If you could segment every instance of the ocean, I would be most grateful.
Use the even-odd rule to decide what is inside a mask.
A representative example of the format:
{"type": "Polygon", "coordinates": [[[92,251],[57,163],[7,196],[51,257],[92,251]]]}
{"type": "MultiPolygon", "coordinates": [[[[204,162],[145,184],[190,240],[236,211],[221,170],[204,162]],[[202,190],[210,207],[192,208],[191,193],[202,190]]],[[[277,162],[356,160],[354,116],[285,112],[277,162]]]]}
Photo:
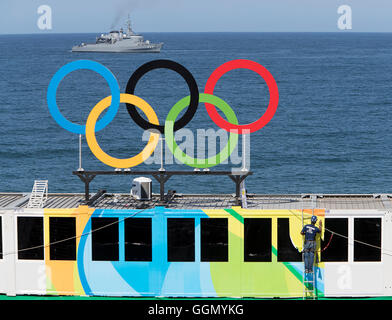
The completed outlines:
{"type": "MultiPolygon", "coordinates": [[[[68,34],[0,35],[0,192],[30,192],[35,180],[49,180],[49,192],[84,192],[84,184],[71,172],[78,168],[79,136],[62,129],[49,114],[46,99],[47,88],[52,77],[59,68],[69,62],[81,59],[89,59],[104,64],[117,77],[122,93],[131,74],[142,64],[155,59],[171,59],[184,65],[193,74],[201,93],[210,74],[220,65],[232,59],[248,59],[256,61],[268,69],[276,80],[279,90],[279,106],[273,119],[262,129],[250,135],[250,168],[254,174],[246,179],[246,187],[249,193],[281,194],[300,193],[389,193],[392,186],[392,160],[390,148],[392,141],[392,97],[389,90],[392,83],[392,34],[386,33],[147,33],[143,36],[152,42],[165,42],[160,54],[71,53],[71,47],[82,42],[94,42],[96,34],[68,34]]],[[[240,124],[253,122],[265,112],[269,99],[268,89],[263,79],[252,71],[241,69],[230,71],[219,80],[214,94],[225,100],[235,112],[240,124]]],[[[111,94],[107,82],[99,75],[89,70],[79,70],[70,74],[61,82],[57,95],[57,101],[61,111],[70,121],[85,125],[88,114],[98,101],[111,94]]],[[[162,69],[149,72],[138,83],[135,94],[143,98],[153,107],[162,123],[172,106],[189,92],[184,80],[172,71],[162,69]]],[[[115,157],[127,158],[141,152],[146,142],[142,140],[143,130],[130,118],[123,103],[114,120],[104,129],[96,134],[102,150],[115,157]]],[[[166,185],[166,189],[173,189],[180,193],[235,193],[234,183],[227,177],[172,177],[166,185]]],[[[89,185],[92,192],[102,189],[112,192],[129,193],[133,176],[111,177],[99,176],[89,185]]],[[[195,132],[199,129],[217,129],[201,102],[195,116],[186,128],[195,132]]],[[[86,170],[114,170],[95,158],[83,138],[82,151],[82,167],[86,170]]],[[[173,164],[165,166],[166,170],[194,170],[186,165],[173,164]]],[[[158,170],[159,164],[143,164],[132,170],[158,170]]],[[[229,170],[233,165],[221,164],[210,170],[229,170]]],[[[158,193],[159,185],[153,179],[153,191],[158,193]]]]}

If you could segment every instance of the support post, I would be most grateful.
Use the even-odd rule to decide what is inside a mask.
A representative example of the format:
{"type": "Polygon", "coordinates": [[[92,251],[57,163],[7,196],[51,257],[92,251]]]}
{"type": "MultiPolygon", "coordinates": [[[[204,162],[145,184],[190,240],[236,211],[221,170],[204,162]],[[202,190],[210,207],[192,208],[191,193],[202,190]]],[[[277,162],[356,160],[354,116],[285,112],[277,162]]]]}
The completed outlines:
{"type": "Polygon", "coordinates": [[[163,168],[164,161],[163,156],[164,158],[164,151],[163,153],[164,145],[165,137],[164,139],[161,135],[160,139],[161,145],[160,155],[161,159],[161,166],[159,170],[160,171],[165,171],[164,166],[163,168]]]}
{"type": "Polygon", "coordinates": [[[195,176],[206,175],[229,176],[231,180],[235,183],[236,187],[236,205],[241,205],[240,197],[241,195],[241,184],[244,179],[253,173],[249,171],[241,171],[236,172],[230,171],[165,171],[123,171],[74,171],[73,174],[78,176],[85,185],[85,201],[87,202],[89,199],[89,183],[98,175],[151,175],[157,180],[160,185],[160,200],[164,202],[165,190],[165,184],[172,176],[176,175],[180,176],[189,175],[195,176]]]}
{"type": "Polygon", "coordinates": [[[73,174],[75,174],[80,178],[83,183],[84,181],[85,187],[85,200],[86,202],[89,201],[89,183],[94,179],[96,175],[94,174],[90,174],[86,172],[80,171],[77,172],[73,174]]]}
{"type": "Polygon", "coordinates": [[[165,184],[169,179],[172,175],[169,173],[168,173],[161,171],[162,172],[152,174],[153,177],[159,182],[160,186],[160,201],[164,201],[164,186],[165,184]]]}
{"type": "Polygon", "coordinates": [[[79,138],[79,166],[78,171],[83,171],[82,164],[82,136],[80,133],[79,138]]]}
{"type": "Polygon", "coordinates": [[[236,205],[241,205],[240,194],[241,196],[241,184],[244,179],[251,173],[249,171],[247,174],[237,175],[232,175],[234,174],[228,175],[235,184],[236,188],[236,197],[235,195],[236,201],[236,205]]]}

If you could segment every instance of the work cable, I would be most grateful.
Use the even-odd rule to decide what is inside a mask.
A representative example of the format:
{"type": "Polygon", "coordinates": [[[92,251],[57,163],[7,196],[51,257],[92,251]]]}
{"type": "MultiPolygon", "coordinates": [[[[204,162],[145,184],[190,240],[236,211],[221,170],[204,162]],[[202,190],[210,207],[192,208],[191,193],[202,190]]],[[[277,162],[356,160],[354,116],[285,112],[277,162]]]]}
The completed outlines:
{"type": "MultiPolygon", "coordinates": [[[[141,213],[150,208],[151,207],[147,207],[133,214],[122,219],[119,219],[111,223],[107,224],[103,226],[82,234],[67,238],[41,245],[31,247],[17,250],[13,252],[8,252],[2,253],[3,256],[15,254],[26,251],[40,248],[44,248],[60,243],[80,238],[84,236],[88,236],[94,232],[98,231],[131,218],[141,213]]],[[[331,233],[331,236],[328,243],[320,252],[322,252],[330,245],[333,235],[336,235],[347,239],[367,246],[372,247],[381,251],[381,254],[392,256],[392,251],[384,249],[378,246],[358,240],[352,239],[347,236],[341,234],[324,227],[325,230],[331,233]]],[[[296,213],[291,210],[289,210],[297,219],[302,220],[296,213]]],[[[156,200],[150,205],[153,206],[160,200],[156,200]]]]}
{"type": "MultiPolygon", "coordinates": [[[[119,223],[135,216],[143,212],[148,209],[151,209],[151,207],[146,207],[148,208],[141,209],[140,211],[133,213],[133,214],[122,219],[119,219],[111,223],[107,224],[103,226],[82,234],[52,242],[51,242],[47,244],[35,246],[18,250],[13,252],[9,252],[3,253],[3,256],[15,254],[17,254],[20,252],[37,249],[41,248],[45,248],[56,244],[72,240],[81,238],[81,237],[90,235],[94,232],[101,230],[108,227],[119,223]]],[[[152,206],[156,204],[159,200],[155,200],[151,205],[152,206]]]]}
{"type": "MultiPolygon", "coordinates": [[[[347,240],[351,240],[352,242],[356,242],[367,246],[372,247],[381,251],[381,254],[392,256],[392,251],[390,250],[384,249],[381,247],[368,243],[358,240],[350,238],[349,237],[336,232],[324,227],[325,230],[331,233],[331,235],[336,235],[340,237],[346,238],[347,240]]],[[[296,213],[291,210],[289,210],[295,217],[301,220],[302,220],[296,213]]],[[[323,252],[325,249],[324,247],[324,249],[323,252]]]]}

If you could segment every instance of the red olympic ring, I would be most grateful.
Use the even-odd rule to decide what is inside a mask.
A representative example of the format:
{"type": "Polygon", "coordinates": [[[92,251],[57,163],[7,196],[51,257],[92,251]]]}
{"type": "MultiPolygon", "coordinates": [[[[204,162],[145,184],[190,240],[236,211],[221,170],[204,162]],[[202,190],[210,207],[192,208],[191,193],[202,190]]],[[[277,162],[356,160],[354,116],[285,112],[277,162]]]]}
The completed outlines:
{"type": "Polygon", "coordinates": [[[232,124],[221,117],[213,104],[205,103],[206,110],[215,124],[221,128],[229,132],[231,131],[235,131],[240,134],[245,134],[254,132],[264,127],[273,117],[277,109],[279,97],[278,87],[274,78],[270,72],[263,66],[251,60],[238,59],[236,60],[232,60],[225,63],[218,67],[211,75],[208,79],[205,88],[204,93],[213,95],[213,91],[218,80],[226,73],[234,69],[242,68],[251,70],[257,73],[266,81],[270,94],[270,98],[268,107],[264,114],[257,120],[249,124],[241,125],[232,124]]]}

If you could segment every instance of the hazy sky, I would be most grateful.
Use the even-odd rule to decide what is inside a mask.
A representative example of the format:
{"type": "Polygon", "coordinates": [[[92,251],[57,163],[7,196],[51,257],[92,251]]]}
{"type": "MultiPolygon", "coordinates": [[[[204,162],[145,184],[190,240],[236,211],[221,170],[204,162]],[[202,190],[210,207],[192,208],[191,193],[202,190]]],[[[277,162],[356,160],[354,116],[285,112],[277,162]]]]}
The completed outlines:
{"type": "Polygon", "coordinates": [[[342,32],[392,32],[392,0],[191,0],[56,0],[0,0],[0,34],[21,33],[61,33],[104,32],[124,24],[128,11],[131,15],[132,24],[136,32],[174,32],[235,31],[244,31],[267,32],[271,31],[342,32]],[[337,27],[337,21],[339,17],[337,10],[340,5],[349,5],[352,10],[352,31],[340,31],[337,27]],[[41,31],[36,24],[39,17],[37,10],[40,5],[49,5],[52,10],[52,30],[41,31]]]}

